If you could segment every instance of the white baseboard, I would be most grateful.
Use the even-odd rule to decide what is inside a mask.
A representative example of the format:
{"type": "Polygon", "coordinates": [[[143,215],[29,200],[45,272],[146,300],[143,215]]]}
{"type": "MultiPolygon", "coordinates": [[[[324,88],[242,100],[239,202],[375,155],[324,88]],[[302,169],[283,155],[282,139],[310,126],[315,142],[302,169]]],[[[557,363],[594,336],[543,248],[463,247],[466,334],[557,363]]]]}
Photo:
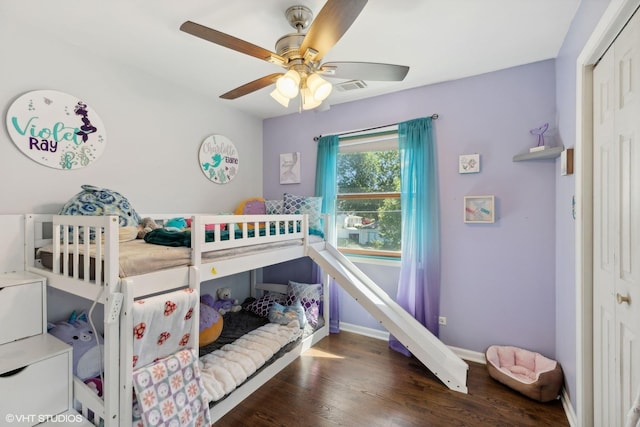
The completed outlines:
{"type": "Polygon", "coordinates": [[[568,394],[565,388],[563,388],[560,399],[561,399],[563,407],[569,423],[570,427],[578,427],[577,414],[576,414],[568,394]]]}
{"type": "Polygon", "coordinates": [[[464,360],[475,362],[481,364],[486,364],[486,358],[484,353],[473,351],[452,346],[448,346],[456,355],[464,360]]]}
{"type": "Polygon", "coordinates": [[[340,322],[340,331],[350,332],[377,339],[384,340],[388,340],[390,335],[387,331],[380,330],[343,322],[340,322]]]}
{"type": "MultiPolygon", "coordinates": [[[[340,322],[340,330],[355,333],[377,339],[384,340],[388,340],[390,335],[389,332],[348,323],[340,322]]],[[[450,346],[449,347],[456,355],[464,360],[466,360],[478,363],[485,364],[486,360],[483,353],[473,351],[450,346]]]]}

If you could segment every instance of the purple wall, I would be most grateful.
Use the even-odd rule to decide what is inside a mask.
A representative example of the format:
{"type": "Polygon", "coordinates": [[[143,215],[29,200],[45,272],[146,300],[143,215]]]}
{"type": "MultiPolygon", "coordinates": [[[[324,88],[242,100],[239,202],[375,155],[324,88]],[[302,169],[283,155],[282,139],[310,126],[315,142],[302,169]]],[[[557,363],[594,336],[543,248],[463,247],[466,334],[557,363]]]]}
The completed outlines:
{"type": "MultiPolygon", "coordinates": [[[[441,337],[446,344],[482,352],[490,344],[513,344],[541,352],[551,357],[555,357],[555,164],[553,160],[513,162],[511,157],[535,145],[536,140],[528,131],[546,122],[555,125],[555,69],[553,59],[473,77],[414,89],[361,101],[338,105],[325,112],[313,111],[264,120],[264,198],[281,198],[284,191],[311,196],[314,188],[316,147],[313,136],[382,125],[438,113],[440,117],[434,124],[439,166],[442,228],[442,285],[441,314],[448,318],[448,325],[441,328],[441,337]],[[497,204],[497,220],[495,224],[463,224],[462,219],[462,197],[476,194],[495,194],[497,204]],[[295,151],[302,153],[302,183],[293,185],[280,185],[278,179],[278,155],[295,151]],[[458,174],[458,156],[478,152],[482,161],[480,174],[458,174]]],[[[367,272],[374,281],[378,280],[375,266],[367,266],[367,272]]],[[[389,271],[380,271],[382,281],[388,281],[389,271]]],[[[368,318],[362,315],[363,322],[369,326],[368,318]]],[[[357,315],[350,309],[347,314],[357,315]]],[[[349,323],[357,323],[357,317],[349,323]]]]}

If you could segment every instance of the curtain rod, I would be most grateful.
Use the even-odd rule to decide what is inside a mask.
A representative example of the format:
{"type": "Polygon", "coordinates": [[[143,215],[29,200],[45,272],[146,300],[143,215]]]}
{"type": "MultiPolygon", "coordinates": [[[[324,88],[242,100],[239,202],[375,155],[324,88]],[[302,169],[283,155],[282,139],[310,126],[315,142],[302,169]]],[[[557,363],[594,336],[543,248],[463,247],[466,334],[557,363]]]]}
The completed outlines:
{"type": "MultiPolygon", "coordinates": [[[[358,130],[342,132],[337,134],[339,136],[347,135],[357,133],[369,131],[398,125],[400,123],[394,123],[390,124],[374,127],[358,130]]],[[[439,118],[439,116],[436,112],[436,114],[433,114],[429,117],[433,120],[435,120],[439,118]]],[[[313,138],[313,140],[317,142],[322,136],[322,135],[313,138]]]]}

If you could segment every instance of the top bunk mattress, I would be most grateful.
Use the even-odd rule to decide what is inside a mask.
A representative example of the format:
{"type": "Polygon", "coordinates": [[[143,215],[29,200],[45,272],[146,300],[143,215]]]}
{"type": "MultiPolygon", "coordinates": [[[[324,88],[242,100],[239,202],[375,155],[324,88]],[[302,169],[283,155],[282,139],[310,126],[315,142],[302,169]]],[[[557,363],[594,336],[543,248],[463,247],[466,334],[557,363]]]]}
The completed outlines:
{"type": "MultiPolygon", "coordinates": [[[[138,239],[119,243],[119,261],[118,266],[120,278],[136,276],[162,270],[185,266],[189,266],[191,262],[191,248],[183,246],[176,247],[159,245],[145,242],[144,240],[138,239]]],[[[202,262],[204,263],[239,257],[251,254],[255,254],[285,247],[300,246],[304,243],[301,239],[289,240],[206,252],[202,253],[202,262]]],[[[46,245],[38,250],[37,256],[40,260],[43,267],[53,269],[53,245],[46,245]]],[[[94,280],[96,246],[91,244],[90,249],[90,262],[91,280],[94,280]]],[[[69,274],[73,276],[72,245],[69,245],[69,274]]],[[[323,240],[321,236],[309,235],[309,243],[313,244],[323,240]]],[[[79,266],[84,264],[84,256],[79,254],[79,266]]],[[[80,279],[84,279],[84,273],[81,268],[78,274],[80,279]]],[[[61,271],[63,260],[61,259],[61,271]]]]}

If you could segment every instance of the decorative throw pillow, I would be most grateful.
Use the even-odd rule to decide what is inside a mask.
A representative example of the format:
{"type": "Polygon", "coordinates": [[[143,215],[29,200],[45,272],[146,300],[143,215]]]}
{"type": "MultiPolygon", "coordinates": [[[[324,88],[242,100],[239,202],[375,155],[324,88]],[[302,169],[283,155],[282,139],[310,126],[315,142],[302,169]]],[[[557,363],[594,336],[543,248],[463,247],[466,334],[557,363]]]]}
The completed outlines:
{"type": "Polygon", "coordinates": [[[308,214],[309,227],[310,231],[322,232],[322,226],[321,221],[322,217],[321,213],[322,205],[322,197],[311,197],[299,196],[288,193],[284,193],[283,214],[308,214]]]}
{"type": "Polygon", "coordinates": [[[269,311],[274,304],[275,303],[279,303],[281,304],[285,302],[286,298],[284,295],[275,293],[268,293],[251,302],[244,307],[244,309],[253,313],[261,317],[268,317],[269,311]]]}
{"type": "MultiPolygon", "coordinates": [[[[119,219],[119,241],[122,242],[135,239],[134,234],[137,235],[137,228],[142,219],[131,205],[126,197],[115,191],[88,185],[81,185],[82,191],[71,198],[61,209],[59,215],[74,215],[95,216],[118,215],[119,219]]],[[[90,236],[90,240],[95,240],[95,231],[91,227],[90,236]]],[[[69,241],[71,242],[73,239],[71,234],[73,227],[69,227],[69,241]]],[[[83,231],[83,227],[79,227],[79,231],[82,239],[83,231]]]]}
{"type": "Polygon", "coordinates": [[[300,328],[303,329],[306,323],[306,318],[304,309],[299,301],[296,301],[292,306],[283,306],[282,304],[275,302],[269,310],[268,319],[272,323],[287,325],[296,320],[300,328]]]}
{"type": "MultiPolygon", "coordinates": [[[[265,199],[258,197],[244,199],[236,208],[234,212],[235,215],[262,215],[266,214],[265,199]]],[[[247,227],[250,230],[254,228],[254,224],[248,224],[247,227]]],[[[242,229],[242,224],[236,224],[239,229],[242,229]]],[[[264,227],[261,223],[260,228],[264,227]]]]}
{"type": "Polygon", "coordinates": [[[139,231],[138,227],[128,226],[126,227],[119,227],[119,242],[124,242],[133,240],[137,239],[138,231],[139,231]]]}
{"type": "Polygon", "coordinates": [[[266,213],[265,202],[264,198],[257,197],[249,198],[244,200],[239,204],[234,212],[237,215],[253,215],[264,214],[266,213]]]}
{"type": "Polygon", "coordinates": [[[64,205],[59,213],[61,215],[83,215],[92,216],[115,215],[119,215],[119,225],[123,227],[137,227],[141,220],[139,215],[131,205],[126,197],[115,191],[88,185],[81,185],[83,191],[77,194],[64,205]]]}
{"type": "Polygon", "coordinates": [[[291,281],[289,281],[286,303],[286,305],[292,306],[298,300],[304,309],[307,322],[314,328],[318,326],[319,310],[322,293],[322,284],[308,284],[291,281]]]}
{"type": "Polygon", "coordinates": [[[278,214],[282,214],[283,210],[284,200],[265,200],[266,214],[271,215],[278,214]]]}

